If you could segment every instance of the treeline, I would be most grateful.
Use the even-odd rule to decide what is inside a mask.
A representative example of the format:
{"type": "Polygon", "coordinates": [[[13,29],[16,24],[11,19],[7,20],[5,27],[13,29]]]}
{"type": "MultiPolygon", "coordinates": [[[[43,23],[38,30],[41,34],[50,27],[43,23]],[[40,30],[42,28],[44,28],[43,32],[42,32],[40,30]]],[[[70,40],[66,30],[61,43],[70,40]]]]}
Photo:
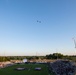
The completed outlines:
{"type": "Polygon", "coordinates": [[[2,57],[1,55],[0,60],[0,62],[6,61],[10,61],[11,60],[7,57],[2,57]]]}
{"type": "Polygon", "coordinates": [[[52,54],[46,55],[46,59],[66,59],[71,60],[76,62],[76,56],[74,55],[69,55],[71,56],[67,55],[64,55],[60,53],[54,53],[52,54]]]}
{"type": "Polygon", "coordinates": [[[44,59],[46,57],[44,56],[3,56],[5,57],[0,56],[0,62],[13,60],[21,60],[25,59],[25,58],[29,60],[36,59],[44,59]]]}
{"type": "Polygon", "coordinates": [[[17,60],[21,60],[25,59],[25,58],[29,60],[36,59],[42,59],[40,60],[47,59],[67,59],[71,60],[76,61],[76,56],[72,56],[64,55],[60,53],[52,53],[54,54],[49,54],[45,56],[3,56],[5,57],[0,56],[0,62],[4,61],[17,60]]]}
{"type": "Polygon", "coordinates": [[[54,53],[52,54],[46,55],[46,59],[61,59],[65,56],[63,54],[59,53],[54,53]]]}

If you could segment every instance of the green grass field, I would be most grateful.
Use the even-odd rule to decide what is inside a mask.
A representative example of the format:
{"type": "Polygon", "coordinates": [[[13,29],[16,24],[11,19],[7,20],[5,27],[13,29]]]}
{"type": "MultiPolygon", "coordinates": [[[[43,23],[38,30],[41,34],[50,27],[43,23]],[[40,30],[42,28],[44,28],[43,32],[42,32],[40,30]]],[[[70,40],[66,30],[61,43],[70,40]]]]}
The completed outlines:
{"type": "MultiPolygon", "coordinates": [[[[48,69],[46,65],[42,64],[16,64],[18,65],[14,65],[6,68],[0,69],[0,75],[49,75],[48,69]],[[26,67],[31,69],[29,70],[17,71],[14,69],[19,67],[26,67]],[[37,67],[41,67],[43,69],[41,71],[37,71],[33,70],[37,67]]],[[[53,73],[49,74],[52,75],[53,75],[53,73]]]]}

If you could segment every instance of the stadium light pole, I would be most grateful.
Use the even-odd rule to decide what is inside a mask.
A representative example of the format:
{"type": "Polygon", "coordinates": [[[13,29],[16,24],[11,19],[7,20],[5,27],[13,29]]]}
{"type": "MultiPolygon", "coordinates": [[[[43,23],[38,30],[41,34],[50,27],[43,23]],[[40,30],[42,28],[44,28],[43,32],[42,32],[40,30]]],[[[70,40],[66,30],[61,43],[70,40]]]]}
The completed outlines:
{"type": "Polygon", "coordinates": [[[75,46],[75,50],[76,48],[76,42],[75,38],[72,38],[74,42],[75,46]]]}
{"type": "MultiPolygon", "coordinates": [[[[76,42],[75,38],[76,37],[72,38],[74,42],[75,48],[76,50],[76,42]]],[[[74,64],[76,64],[76,61],[74,59],[74,64]]],[[[76,74],[76,71],[75,72],[76,74]]]]}
{"type": "Polygon", "coordinates": [[[57,52],[56,56],[57,54],[57,61],[58,59],[58,50],[56,48],[56,54],[57,52]]]}
{"type": "Polygon", "coordinates": [[[76,42],[75,38],[72,38],[74,42],[75,47],[74,47],[76,50],[76,42]]]}
{"type": "MultiPolygon", "coordinates": [[[[72,38],[74,42],[75,48],[76,50],[76,42],[75,38],[72,38]]],[[[75,61],[74,60],[74,62],[75,62],[75,61]]]]}

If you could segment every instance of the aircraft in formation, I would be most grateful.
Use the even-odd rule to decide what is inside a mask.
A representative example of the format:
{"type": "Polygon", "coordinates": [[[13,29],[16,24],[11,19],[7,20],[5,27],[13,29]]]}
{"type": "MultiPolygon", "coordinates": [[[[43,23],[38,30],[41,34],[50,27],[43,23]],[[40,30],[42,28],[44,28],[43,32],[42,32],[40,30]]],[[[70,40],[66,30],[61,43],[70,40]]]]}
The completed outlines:
{"type": "Polygon", "coordinates": [[[41,21],[37,20],[38,23],[41,23],[41,21]]]}

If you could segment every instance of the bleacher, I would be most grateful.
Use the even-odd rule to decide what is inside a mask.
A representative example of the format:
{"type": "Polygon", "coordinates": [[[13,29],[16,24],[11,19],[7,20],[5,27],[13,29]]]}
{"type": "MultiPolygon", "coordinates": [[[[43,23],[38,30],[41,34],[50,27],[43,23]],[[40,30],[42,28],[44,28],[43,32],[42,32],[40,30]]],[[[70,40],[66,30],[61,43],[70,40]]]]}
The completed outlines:
{"type": "Polygon", "coordinates": [[[58,60],[50,64],[50,67],[52,67],[54,73],[55,71],[56,75],[74,75],[75,69],[73,65],[72,66],[71,62],[62,60],[58,60]]]}

